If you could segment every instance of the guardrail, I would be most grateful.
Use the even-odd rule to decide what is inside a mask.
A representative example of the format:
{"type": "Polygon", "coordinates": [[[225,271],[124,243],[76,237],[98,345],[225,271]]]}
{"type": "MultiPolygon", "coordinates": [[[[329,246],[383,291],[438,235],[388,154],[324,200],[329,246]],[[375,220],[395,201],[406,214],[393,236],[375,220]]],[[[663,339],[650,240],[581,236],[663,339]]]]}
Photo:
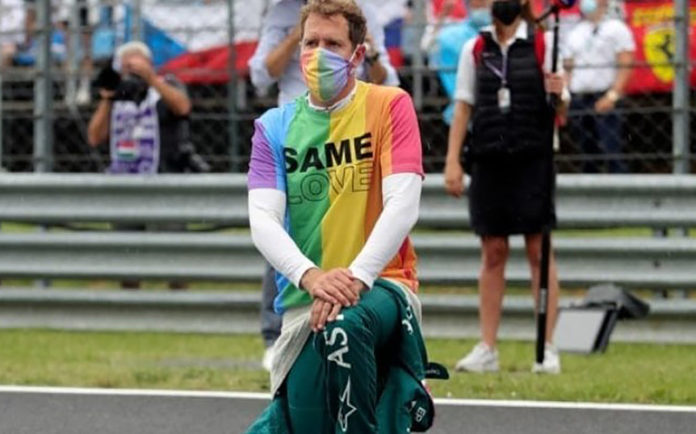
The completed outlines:
{"type": "MultiPolygon", "coordinates": [[[[232,226],[246,226],[248,222],[246,198],[246,176],[239,174],[217,175],[162,175],[147,177],[127,176],[40,174],[4,174],[0,179],[0,221],[18,221],[39,223],[92,222],[194,222],[220,224],[232,226]]],[[[557,185],[557,211],[560,228],[589,228],[626,226],[671,227],[696,226],[696,177],[668,175],[559,175],[557,185]]],[[[441,228],[468,228],[467,198],[456,200],[444,195],[442,175],[428,175],[425,181],[420,212],[419,226],[441,228]]]]}
{"type": "MultiPolygon", "coordinates": [[[[4,278],[159,279],[235,281],[259,281],[264,264],[245,233],[134,233],[102,231],[46,232],[0,233],[0,276],[4,278]]],[[[0,176],[0,220],[50,224],[85,222],[146,223],[166,222],[211,224],[217,226],[244,227],[247,222],[245,177],[241,175],[164,175],[149,177],[92,175],[7,175],[0,176]]],[[[560,228],[649,227],[656,229],[696,226],[696,178],[673,176],[613,176],[561,175],[558,181],[557,207],[560,228]]],[[[696,252],[696,239],[687,237],[657,238],[647,237],[557,237],[554,241],[562,283],[567,286],[580,286],[606,282],[641,288],[696,288],[696,274],[692,271],[696,252]]],[[[419,274],[424,283],[473,285],[477,280],[480,250],[476,237],[449,230],[417,232],[414,242],[420,257],[419,274]]],[[[444,196],[441,176],[429,176],[425,184],[419,226],[423,228],[464,229],[468,220],[466,200],[455,200],[444,196]]],[[[511,256],[506,275],[511,283],[527,284],[529,277],[521,240],[513,238],[511,256]]]]}
{"type": "MultiPolygon", "coordinates": [[[[88,279],[160,279],[248,282],[258,281],[263,272],[264,263],[247,234],[193,233],[49,232],[35,233],[0,234],[0,275],[5,278],[88,279]]],[[[558,238],[554,241],[561,280],[565,286],[575,287],[611,282],[631,287],[659,289],[696,287],[696,273],[692,270],[696,253],[696,240],[689,238],[622,239],[608,238],[558,238]]],[[[434,233],[415,235],[413,239],[419,258],[419,277],[423,284],[455,284],[476,285],[478,275],[480,250],[477,238],[470,236],[434,233]]],[[[508,281],[522,286],[530,280],[522,240],[515,237],[511,243],[511,254],[506,274],[508,281]]]]}
{"type": "MultiPolygon", "coordinates": [[[[205,292],[93,291],[54,289],[50,291],[4,288],[0,292],[0,328],[43,328],[69,330],[87,330],[152,331],[208,333],[258,333],[258,312],[261,296],[259,292],[205,292]]],[[[656,299],[650,301],[651,313],[644,321],[619,321],[612,336],[612,341],[671,343],[696,343],[696,305],[693,301],[656,299]]],[[[476,296],[433,295],[420,294],[423,305],[424,332],[427,337],[448,338],[479,338],[478,301],[476,296]]],[[[504,316],[499,333],[501,339],[533,340],[535,336],[533,301],[531,297],[506,297],[503,306],[504,316]]],[[[566,306],[579,300],[572,298],[562,298],[559,305],[566,306]]]]}

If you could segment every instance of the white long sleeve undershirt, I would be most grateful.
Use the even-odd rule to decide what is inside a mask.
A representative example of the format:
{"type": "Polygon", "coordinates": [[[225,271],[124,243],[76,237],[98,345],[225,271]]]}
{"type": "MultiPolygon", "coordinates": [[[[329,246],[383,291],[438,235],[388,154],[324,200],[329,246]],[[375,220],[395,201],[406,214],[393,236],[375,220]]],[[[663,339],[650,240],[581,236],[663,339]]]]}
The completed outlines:
{"type": "MultiPolygon", "coordinates": [[[[418,214],[422,184],[422,177],[414,173],[400,173],[385,177],[382,181],[383,209],[365,245],[349,267],[355,278],[359,279],[371,288],[375,280],[396,254],[418,219],[418,214]]],[[[286,207],[286,195],[283,191],[262,188],[250,190],[248,199],[251,233],[254,244],[275,269],[285,276],[296,286],[300,288],[300,280],[306,271],[318,266],[303,254],[284,228],[284,222],[286,207]]]]}

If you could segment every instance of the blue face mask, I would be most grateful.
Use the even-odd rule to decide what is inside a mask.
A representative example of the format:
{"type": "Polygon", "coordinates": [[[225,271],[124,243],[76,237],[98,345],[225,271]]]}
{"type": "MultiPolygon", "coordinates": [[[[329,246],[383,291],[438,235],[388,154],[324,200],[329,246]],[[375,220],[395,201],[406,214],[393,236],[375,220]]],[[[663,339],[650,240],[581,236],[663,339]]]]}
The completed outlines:
{"type": "Polygon", "coordinates": [[[470,9],[468,12],[468,16],[471,24],[480,29],[489,25],[492,23],[491,13],[488,8],[479,8],[475,9],[470,9]]]}
{"type": "Polygon", "coordinates": [[[580,6],[580,10],[581,12],[584,16],[588,16],[594,13],[597,9],[597,1],[595,0],[581,0],[580,6]]]}

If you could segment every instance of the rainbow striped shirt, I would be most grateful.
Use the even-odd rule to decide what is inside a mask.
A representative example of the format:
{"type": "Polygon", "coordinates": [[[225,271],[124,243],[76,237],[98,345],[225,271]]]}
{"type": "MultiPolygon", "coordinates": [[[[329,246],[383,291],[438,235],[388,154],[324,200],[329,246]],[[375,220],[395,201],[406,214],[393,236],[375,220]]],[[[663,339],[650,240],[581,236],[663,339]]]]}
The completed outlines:
{"type": "MultiPolygon", "coordinates": [[[[414,108],[409,95],[399,88],[373,85],[358,81],[355,94],[347,105],[330,113],[311,109],[305,95],[288,104],[268,111],[256,121],[248,177],[248,189],[269,188],[282,190],[287,196],[285,228],[304,255],[324,270],[349,266],[364,246],[382,210],[382,178],[397,173],[414,173],[423,175],[420,134],[414,108]]],[[[380,276],[399,280],[416,292],[418,284],[415,269],[416,257],[410,238],[406,238],[397,254],[385,268],[380,276]]],[[[274,309],[280,314],[289,308],[312,304],[310,294],[294,286],[286,277],[278,274],[276,280],[278,291],[274,309]]]]}

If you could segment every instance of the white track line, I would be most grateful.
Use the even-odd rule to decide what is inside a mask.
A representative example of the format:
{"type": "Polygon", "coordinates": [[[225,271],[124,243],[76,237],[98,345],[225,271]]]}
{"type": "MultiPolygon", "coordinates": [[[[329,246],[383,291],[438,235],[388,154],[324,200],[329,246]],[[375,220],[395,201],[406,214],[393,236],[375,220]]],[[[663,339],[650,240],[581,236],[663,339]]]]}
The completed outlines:
{"type": "MultiPolygon", "coordinates": [[[[0,386],[0,393],[45,394],[74,395],[109,396],[179,397],[202,398],[244,399],[255,400],[269,400],[270,395],[266,393],[240,392],[163,390],[133,389],[80,388],[42,387],[16,386],[0,386]]],[[[658,405],[572,402],[495,400],[455,399],[435,398],[435,404],[444,406],[483,407],[518,408],[537,408],[552,409],[630,411],[665,412],[696,413],[696,406],[658,405]]]]}

